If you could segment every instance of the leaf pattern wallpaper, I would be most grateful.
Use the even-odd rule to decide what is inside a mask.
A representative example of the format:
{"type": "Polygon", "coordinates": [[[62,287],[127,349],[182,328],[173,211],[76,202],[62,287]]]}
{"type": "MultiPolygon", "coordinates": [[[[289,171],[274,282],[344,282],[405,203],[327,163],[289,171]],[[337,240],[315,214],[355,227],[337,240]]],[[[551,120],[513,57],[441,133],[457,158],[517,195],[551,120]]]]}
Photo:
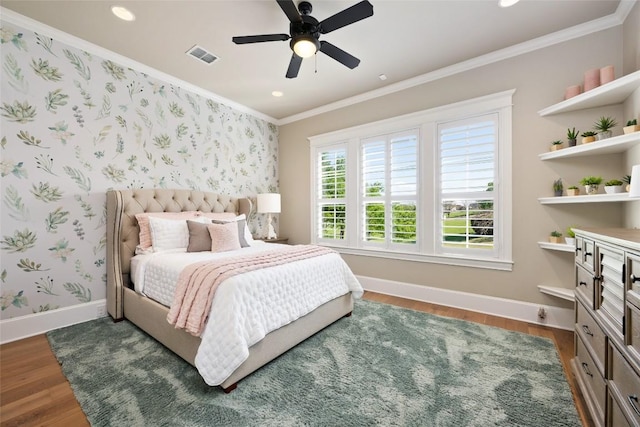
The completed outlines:
{"type": "MultiPolygon", "coordinates": [[[[0,320],[71,306],[105,298],[106,270],[106,190],[113,188],[187,188],[245,197],[278,190],[278,130],[275,125],[146,74],[61,43],[47,36],[0,21],[0,50],[2,57],[0,115],[1,226],[0,231],[0,320]]],[[[250,225],[255,232],[261,226],[255,217],[250,225]]]]}

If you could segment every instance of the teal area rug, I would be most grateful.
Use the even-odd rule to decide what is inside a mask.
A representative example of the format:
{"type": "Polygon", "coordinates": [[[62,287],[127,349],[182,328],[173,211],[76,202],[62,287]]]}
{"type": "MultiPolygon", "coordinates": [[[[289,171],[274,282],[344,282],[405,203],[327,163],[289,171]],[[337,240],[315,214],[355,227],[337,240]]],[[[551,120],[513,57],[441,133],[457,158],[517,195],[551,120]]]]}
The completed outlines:
{"type": "Polygon", "coordinates": [[[476,426],[581,426],[554,344],[550,340],[463,321],[441,317],[369,301],[357,301],[353,316],[338,321],[240,382],[238,388],[228,395],[205,384],[195,369],[127,321],[114,323],[109,319],[100,319],[49,332],[47,336],[83,410],[93,426],[476,426]]]}

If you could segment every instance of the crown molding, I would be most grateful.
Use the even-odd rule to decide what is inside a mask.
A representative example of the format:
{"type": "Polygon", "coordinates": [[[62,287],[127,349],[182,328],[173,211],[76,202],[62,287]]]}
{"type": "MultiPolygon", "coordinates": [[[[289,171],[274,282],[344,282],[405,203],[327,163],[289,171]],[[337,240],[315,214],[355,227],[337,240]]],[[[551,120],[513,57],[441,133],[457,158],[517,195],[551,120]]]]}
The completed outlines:
{"type": "Polygon", "coordinates": [[[622,0],[614,13],[610,15],[562,30],[502,49],[465,61],[371,91],[328,104],[317,108],[283,118],[278,120],[276,124],[280,126],[309,118],[325,113],[405,90],[447,77],[518,56],[601,31],[622,25],[627,16],[632,9],[637,0],[622,0]]]}
{"type": "Polygon", "coordinates": [[[83,50],[146,74],[150,76],[213,100],[239,111],[277,125],[278,120],[270,116],[228,99],[195,85],[126,57],[50,26],[0,6],[0,19],[7,22],[38,33],[45,34],[59,42],[64,43],[75,48],[83,50]]]}

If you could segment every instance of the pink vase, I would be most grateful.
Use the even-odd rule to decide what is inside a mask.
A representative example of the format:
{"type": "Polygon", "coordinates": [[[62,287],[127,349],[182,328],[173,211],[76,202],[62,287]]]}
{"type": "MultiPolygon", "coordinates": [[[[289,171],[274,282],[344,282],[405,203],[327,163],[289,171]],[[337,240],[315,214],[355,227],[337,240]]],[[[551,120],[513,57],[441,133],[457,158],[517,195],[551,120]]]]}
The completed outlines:
{"type": "Polygon", "coordinates": [[[611,65],[604,67],[600,69],[600,84],[602,85],[610,82],[614,80],[615,78],[614,67],[611,65]]]}
{"type": "Polygon", "coordinates": [[[600,86],[600,69],[592,69],[584,72],[584,91],[586,92],[599,86],[600,86]]]}
{"type": "Polygon", "coordinates": [[[579,85],[573,85],[575,86],[570,86],[565,89],[565,93],[564,98],[565,100],[573,97],[580,94],[581,92],[581,86],[579,85]]]}

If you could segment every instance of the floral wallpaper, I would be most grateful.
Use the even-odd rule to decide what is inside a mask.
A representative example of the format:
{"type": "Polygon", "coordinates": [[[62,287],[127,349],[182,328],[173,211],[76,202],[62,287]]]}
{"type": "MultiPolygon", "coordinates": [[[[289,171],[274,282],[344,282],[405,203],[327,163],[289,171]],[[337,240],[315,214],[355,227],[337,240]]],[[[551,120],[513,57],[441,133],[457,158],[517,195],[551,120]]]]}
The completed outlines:
{"type": "MultiPolygon", "coordinates": [[[[106,268],[105,192],[112,188],[187,188],[240,196],[277,191],[278,131],[275,125],[146,74],[61,43],[49,37],[0,21],[0,33],[2,58],[0,112],[1,223],[0,232],[0,320],[74,305],[105,298],[106,268]]],[[[252,223],[253,231],[261,225],[252,223]]]]}

